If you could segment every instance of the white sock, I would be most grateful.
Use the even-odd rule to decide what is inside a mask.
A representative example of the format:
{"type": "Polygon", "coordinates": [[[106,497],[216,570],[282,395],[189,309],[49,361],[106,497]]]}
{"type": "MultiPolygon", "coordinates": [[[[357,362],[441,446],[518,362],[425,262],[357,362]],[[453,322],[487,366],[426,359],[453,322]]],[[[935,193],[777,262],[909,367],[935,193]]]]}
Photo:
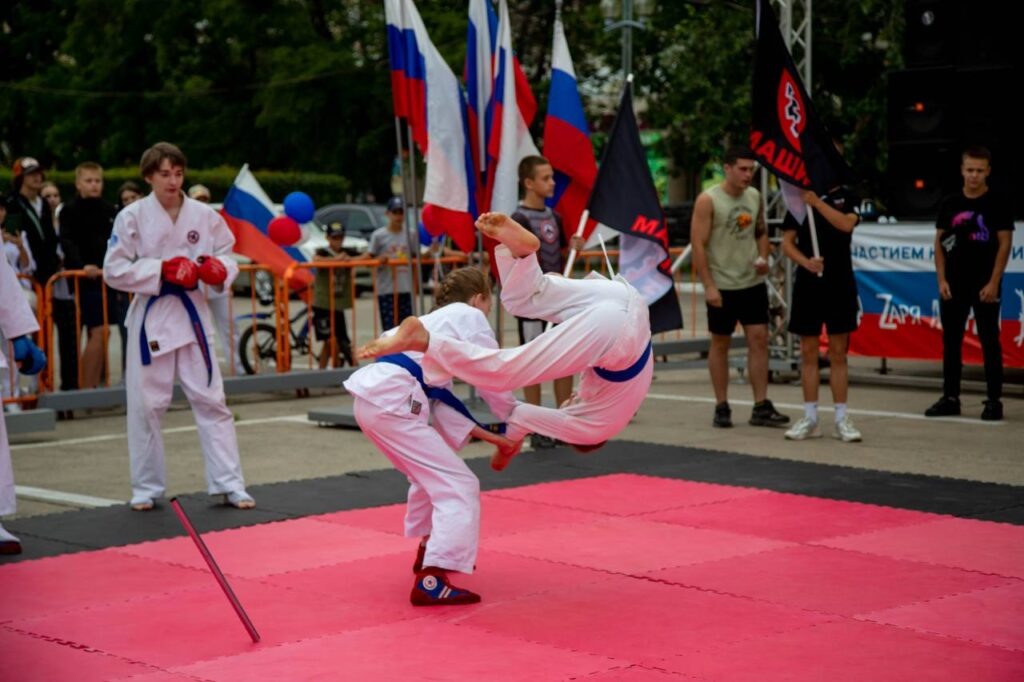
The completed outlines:
{"type": "Polygon", "coordinates": [[[15,536],[7,531],[0,523],[0,541],[7,542],[19,542],[19,539],[15,536]]]}
{"type": "Polygon", "coordinates": [[[837,403],[834,405],[835,413],[835,418],[836,422],[840,422],[846,417],[847,409],[847,403],[837,403]]]}
{"type": "Polygon", "coordinates": [[[804,409],[805,417],[815,422],[815,424],[818,420],[818,415],[817,411],[818,407],[818,402],[804,402],[804,409]]]}

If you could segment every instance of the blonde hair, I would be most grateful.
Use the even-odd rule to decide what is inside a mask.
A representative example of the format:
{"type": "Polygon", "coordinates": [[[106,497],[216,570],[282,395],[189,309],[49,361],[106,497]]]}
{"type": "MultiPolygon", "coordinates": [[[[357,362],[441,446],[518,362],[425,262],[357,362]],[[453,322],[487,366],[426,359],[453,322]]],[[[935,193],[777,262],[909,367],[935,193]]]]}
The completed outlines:
{"type": "Polygon", "coordinates": [[[441,307],[450,303],[459,302],[467,303],[475,295],[479,294],[488,299],[491,294],[491,287],[489,276],[481,269],[474,267],[465,267],[450,271],[440,282],[435,293],[435,299],[436,307],[441,307]]]}

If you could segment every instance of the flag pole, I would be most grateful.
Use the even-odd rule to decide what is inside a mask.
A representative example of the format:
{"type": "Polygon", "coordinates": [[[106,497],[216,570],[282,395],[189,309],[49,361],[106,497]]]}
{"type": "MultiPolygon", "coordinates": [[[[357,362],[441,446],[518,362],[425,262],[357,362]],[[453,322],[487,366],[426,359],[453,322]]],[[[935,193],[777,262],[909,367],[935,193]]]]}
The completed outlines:
{"type": "MultiPolygon", "coordinates": [[[[820,259],[820,254],[816,224],[813,207],[812,209],[809,205],[807,208],[812,250],[813,257],[816,259],[820,259]]],[[[816,273],[819,278],[823,277],[823,272],[816,273]]]]}
{"type": "MultiPolygon", "coordinates": [[[[584,209],[581,214],[578,226],[574,236],[581,238],[584,232],[585,226],[589,218],[589,209],[584,209]]],[[[576,257],[577,251],[574,247],[571,247],[567,260],[563,275],[568,278],[570,276],[574,263],[576,257]]]]}
{"type": "Polygon", "coordinates": [[[422,274],[418,232],[418,192],[415,168],[415,147],[412,128],[411,124],[407,122],[407,130],[410,142],[410,155],[411,201],[411,215],[407,213],[405,224],[406,232],[406,241],[409,248],[409,258],[411,270],[411,277],[415,277],[415,289],[419,290],[418,302],[416,297],[411,295],[413,306],[413,315],[420,315],[424,306],[422,274]],[[412,238],[412,233],[416,234],[415,244],[412,238]]]}

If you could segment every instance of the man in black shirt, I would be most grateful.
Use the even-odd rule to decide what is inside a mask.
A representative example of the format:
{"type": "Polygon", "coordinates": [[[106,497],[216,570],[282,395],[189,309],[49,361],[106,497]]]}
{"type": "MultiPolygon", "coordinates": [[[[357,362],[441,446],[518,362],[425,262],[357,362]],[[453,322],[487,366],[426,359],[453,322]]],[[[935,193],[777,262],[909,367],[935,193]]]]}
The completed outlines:
{"type": "Polygon", "coordinates": [[[789,440],[801,440],[822,436],[818,427],[819,339],[823,325],[828,336],[829,380],[835,411],[834,437],[845,442],[859,442],[862,438],[847,413],[848,370],[847,357],[850,334],[858,327],[858,310],[857,291],[851,257],[852,232],[860,220],[853,208],[860,203],[858,197],[845,187],[835,187],[822,197],[811,191],[802,192],[802,198],[809,212],[813,210],[819,254],[814,256],[808,218],[800,221],[787,212],[784,226],[783,252],[800,268],[796,272],[788,330],[800,337],[802,366],[801,373],[805,414],[784,435],[789,440]]]}
{"type": "MultiPolygon", "coordinates": [[[[60,235],[65,268],[69,270],[84,270],[87,276],[78,281],[81,318],[82,325],[87,329],[88,338],[81,356],[82,376],[81,388],[95,388],[100,384],[106,362],[106,345],[104,335],[104,319],[102,267],[117,208],[102,197],[103,185],[103,170],[97,163],[86,162],[79,165],[75,171],[77,196],[66,204],[61,212],[60,235]]],[[[110,322],[117,322],[119,318],[113,290],[107,289],[107,335],[110,322]]]]}
{"type": "Polygon", "coordinates": [[[958,415],[961,411],[959,396],[962,367],[962,343],[969,312],[973,309],[976,329],[982,349],[987,387],[987,399],[981,416],[983,420],[1001,420],[1003,415],[1001,397],[1003,378],[1002,351],[999,336],[999,323],[1002,277],[1009,259],[1014,226],[1010,204],[989,191],[987,179],[991,171],[991,153],[983,147],[971,147],[963,152],[961,168],[964,183],[961,191],[945,198],[940,207],[936,223],[935,256],[943,331],[943,357],[944,395],[924,413],[928,417],[958,415]]]}

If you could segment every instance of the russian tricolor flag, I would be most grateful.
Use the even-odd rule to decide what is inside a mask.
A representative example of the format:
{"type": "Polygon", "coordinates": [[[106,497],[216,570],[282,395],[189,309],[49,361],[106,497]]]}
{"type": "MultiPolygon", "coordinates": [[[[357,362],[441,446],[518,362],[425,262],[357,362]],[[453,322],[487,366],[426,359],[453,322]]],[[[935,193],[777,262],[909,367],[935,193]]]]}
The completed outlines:
{"type": "MultiPolygon", "coordinates": [[[[306,260],[301,251],[294,247],[283,248],[271,240],[267,234],[269,222],[276,216],[273,203],[245,164],[240,170],[223,203],[221,213],[235,237],[234,251],[257,263],[268,266],[277,277],[281,277],[289,266],[297,261],[302,262],[306,260]]],[[[292,276],[293,288],[299,289],[304,288],[312,282],[312,274],[307,270],[298,270],[292,276]]]]}
{"type": "Polygon", "coordinates": [[[472,155],[468,139],[465,98],[457,78],[431,41],[413,0],[387,0],[385,7],[387,17],[396,115],[403,111],[413,125],[415,139],[425,157],[427,169],[424,195],[423,224],[430,233],[436,235],[447,233],[461,250],[471,252],[477,243],[474,222],[476,210],[472,155]],[[417,137],[416,126],[423,125],[423,142],[417,137]],[[396,70],[396,64],[405,66],[396,70]]]}
{"type": "Polygon", "coordinates": [[[489,117],[490,127],[488,145],[488,210],[512,214],[518,205],[518,163],[524,156],[540,154],[530,135],[529,126],[536,112],[536,102],[513,52],[511,36],[511,26],[506,0],[500,0],[497,51],[495,66],[496,74],[489,117]]]}
{"type": "Polygon", "coordinates": [[[422,54],[417,45],[417,38],[412,26],[409,7],[418,20],[419,16],[414,6],[405,0],[385,0],[385,11],[387,27],[387,38],[391,76],[394,112],[396,117],[406,119],[412,128],[414,140],[422,154],[426,154],[428,139],[426,112],[426,65],[422,54]]]}
{"type": "Polygon", "coordinates": [[[463,76],[467,94],[467,122],[476,178],[484,178],[487,166],[487,142],[489,138],[488,112],[490,107],[494,83],[493,65],[498,31],[498,17],[490,0],[470,0],[467,36],[467,50],[463,76]]]}
{"type": "MultiPolygon", "coordinates": [[[[588,126],[579,94],[575,72],[560,16],[556,16],[553,41],[552,72],[547,115],[545,121],[543,152],[555,171],[555,195],[547,202],[561,215],[567,238],[575,235],[581,215],[586,208],[597,173],[597,167],[588,126]]],[[[583,237],[588,237],[597,223],[591,220],[586,226],[583,237]]]]}

